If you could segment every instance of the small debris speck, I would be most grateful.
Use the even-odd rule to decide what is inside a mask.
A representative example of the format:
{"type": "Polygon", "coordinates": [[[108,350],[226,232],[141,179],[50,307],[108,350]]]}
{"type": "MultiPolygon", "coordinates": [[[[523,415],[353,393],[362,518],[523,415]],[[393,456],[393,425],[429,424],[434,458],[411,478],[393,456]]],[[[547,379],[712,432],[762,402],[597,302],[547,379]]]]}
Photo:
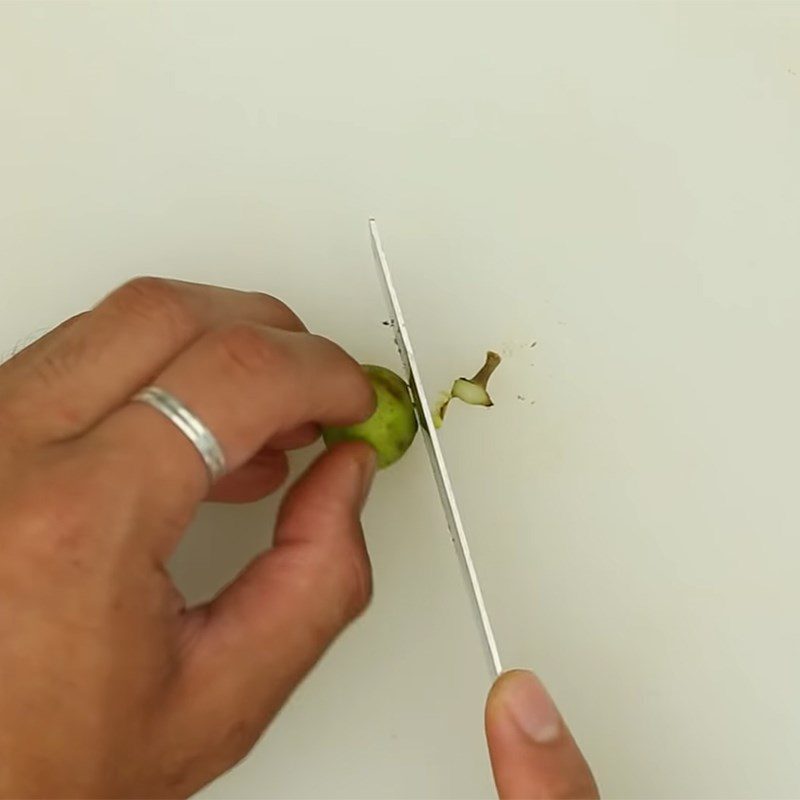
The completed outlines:
{"type": "Polygon", "coordinates": [[[381,324],[384,326],[389,326],[391,325],[391,321],[387,320],[383,320],[381,324]]]}
{"type": "Polygon", "coordinates": [[[538,341],[533,341],[529,346],[529,348],[532,348],[536,346],[537,342],[538,341]]]}
{"type": "Polygon", "coordinates": [[[523,395],[519,395],[518,393],[517,398],[518,400],[523,401],[525,400],[525,397],[523,395]]]}

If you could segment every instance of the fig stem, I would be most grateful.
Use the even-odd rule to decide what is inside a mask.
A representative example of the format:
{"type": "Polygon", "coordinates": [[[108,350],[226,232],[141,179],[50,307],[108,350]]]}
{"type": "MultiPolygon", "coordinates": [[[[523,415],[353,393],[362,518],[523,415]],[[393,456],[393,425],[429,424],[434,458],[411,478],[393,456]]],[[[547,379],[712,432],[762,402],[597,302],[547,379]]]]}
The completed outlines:
{"type": "Polygon", "coordinates": [[[493,404],[487,390],[487,384],[492,374],[501,361],[500,355],[493,351],[487,351],[485,362],[481,368],[471,379],[459,378],[455,380],[450,391],[441,394],[432,411],[434,426],[439,429],[443,424],[448,405],[453,398],[457,398],[470,405],[478,405],[490,408],[493,404]]]}
{"type": "Polygon", "coordinates": [[[481,387],[486,390],[489,379],[501,361],[500,355],[493,351],[487,351],[485,362],[481,369],[468,381],[481,387]]]}

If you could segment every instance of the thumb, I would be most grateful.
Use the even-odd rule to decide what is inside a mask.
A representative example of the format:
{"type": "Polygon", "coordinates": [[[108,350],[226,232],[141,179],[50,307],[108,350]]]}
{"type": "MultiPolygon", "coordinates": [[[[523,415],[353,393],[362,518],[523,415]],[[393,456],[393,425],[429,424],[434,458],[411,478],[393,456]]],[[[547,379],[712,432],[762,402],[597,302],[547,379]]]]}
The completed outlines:
{"type": "Polygon", "coordinates": [[[363,443],[345,443],[322,455],[290,490],[279,511],[273,547],[257,558],[207,606],[196,610],[199,619],[186,659],[179,705],[183,722],[201,741],[209,735],[223,743],[213,748],[223,768],[243,755],[339,632],[364,609],[369,599],[371,584],[370,567],[358,517],[375,470],[375,453],[363,443]]]}
{"type": "Polygon", "coordinates": [[[545,688],[535,675],[527,671],[515,670],[504,674],[495,682],[487,701],[485,718],[486,732],[492,766],[499,797],[503,800],[553,800],[560,798],[574,800],[591,800],[599,797],[598,790],[589,767],[545,688]]]}

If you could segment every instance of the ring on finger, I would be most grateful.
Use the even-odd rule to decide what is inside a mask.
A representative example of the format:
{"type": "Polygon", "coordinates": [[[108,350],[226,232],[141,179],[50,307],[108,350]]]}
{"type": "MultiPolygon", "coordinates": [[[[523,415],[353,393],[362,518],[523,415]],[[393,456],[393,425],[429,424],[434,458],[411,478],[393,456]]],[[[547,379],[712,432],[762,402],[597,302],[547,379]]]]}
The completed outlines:
{"type": "Polygon", "coordinates": [[[149,405],[168,419],[188,438],[203,460],[212,484],[227,472],[225,455],[217,439],[209,428],[179,399],[169,392],[155,385],[151,385],[141,390],[132,398],[132,402],[141,402],[149,405]]]}

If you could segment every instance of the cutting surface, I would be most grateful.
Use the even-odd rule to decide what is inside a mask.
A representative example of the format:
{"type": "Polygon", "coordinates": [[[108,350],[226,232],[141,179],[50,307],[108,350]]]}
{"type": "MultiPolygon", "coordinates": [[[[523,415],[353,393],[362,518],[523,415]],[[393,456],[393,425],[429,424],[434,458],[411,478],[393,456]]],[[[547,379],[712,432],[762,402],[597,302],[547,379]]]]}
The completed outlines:
{"type": "MultiPolygon", "coordinates": [[[[800,783],[792,756],[800,748],[798,530],[798,387],[800,203],[800,10],[793,4],[154,4],[44,4],[0,3],[0,349],[6,353],[135,274],[150,273],[272,292],[293,305],[312,328],[341,342],[363,361],[397,365],[370,253],[366,219],[376,215],[430,392],[477,368],[487,347],[502,352],[491,411],[454,406],[441,436],[505,664],[535,667],[552,689],[609,798],[797,797],[800,783]]],[[[403,461],[378,479],[364,522],[376,571],[374,606],[327,655],[247,761],[205,791],[204,797],[479,798],[493,793],[480,726],[486,678],[481,647],[420,441],[403,461]]],[[[274,500],[250,508],[203,510],[172,566],[190,599],[208,596],[268,540],[274,500]]]]}

